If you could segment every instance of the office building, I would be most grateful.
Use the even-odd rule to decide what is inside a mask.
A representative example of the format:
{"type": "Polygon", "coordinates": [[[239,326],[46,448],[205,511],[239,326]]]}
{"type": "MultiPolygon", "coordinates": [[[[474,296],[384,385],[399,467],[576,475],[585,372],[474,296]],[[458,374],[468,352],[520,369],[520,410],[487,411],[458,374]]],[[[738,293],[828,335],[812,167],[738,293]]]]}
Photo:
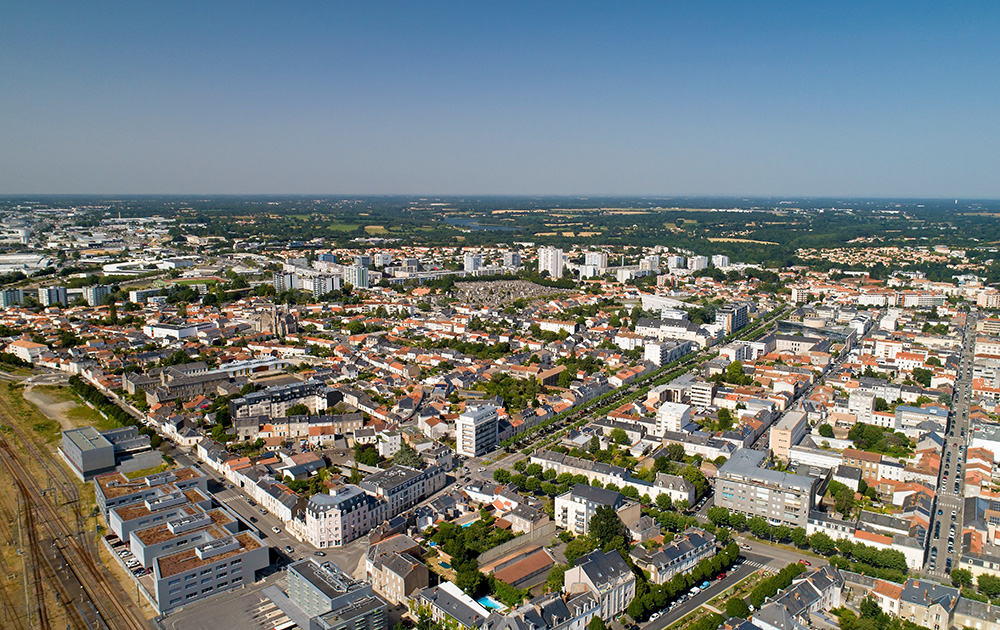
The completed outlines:
{"type": "Polygon", "coordinates": [[[730,265],[730,260],[728,256],[719,254],[721,255],[713,255],[711,258],[711,262],[713,266],[718,268],[727,267],[730,265]]]}
{"type": "Polygon", "coordinates": [[[393,258],[392,254],[388,253],[381,252],[374,255],[374,265],[379,268],[389,266],[393,263],[393,258]]]}
{"type": "Polygon", "coordinates": [[[557,279],[562,277],[565,260],[563,250],[553,247],[543,247],[538,250],[539,273],[548,272],[551,278],[557,279]]]}
{"type": "Polygon", "coordinates": [[[687,424],[691,422],[691,406],[683,403],[663,402],[657,410],[655,429],[655,435],[660,438],[668,433],[666,432],[680,432],[687,424]]]}
{"type": "Polygon", "coordinates": [[[596,550],[576,560],[576,564],[565,572],[564,581],[564,589],[566,593],[573,594],[587,591],[600,600],[599,616],[603,619],[612,620],[622,615],[635,596],[636,578],[617,550],[607,553],[600,550],[596,550]]]}
{"type": "Polygon", "coordinates": [[[256,571],[263,569],[269,565],[269,548],[252,532],[248,531],[208,542],[170,554],[157,557],[152,562],[153,585],[158,609],[162,613],[223,591],[229,590],[254,582],[256,571]]]}
{"type": "Polygon", "coordinates": [[[456,422],[456,452],[465,457],[477,457],[493,451],[498,445],[498,413],[495,407],[487,405],[481,407],[468,410],[459,416],[456,422]]]}
{"type": "MultiPolygon", "coordinates": [[[[715,504],[730,510],[743,513],[748,517],[761,516],[774,525],[786,525],[792,527],[806,527],[810,510],[813,506],[816,492],[825,478],[808,474],[793,474],[762,468],[767,453],[748,449],[739,449],[719,470],[715,479],[715,504]]],[[[829,471],[823,470],[824,475],[829,476],[829,471]]]]}
{"type": "Polygon", "coordinates": [[[656,551],[650,551],[638,544],[630,553],[636,565],[649,573],[651,581],[656,584],[664,584],[676,575],[690,571],[702,560],[714,556],[716,552],[715,536],[699,528],[688,528],[667,545],[656,551]]]}
{"type": "Polygon", "coordinates": [[[83,480],[88,480],[96,475],[114,471],[115,467],[115,450],[112,443],[92,427],[84,427],[63,432],[60,452],[76,474],[83,480]]]}
{"type": "Polygon", "coordinates": [[[7,308],[13,307],[22,304],[24,300],[24,294],[23,289],[6,289],[1,291],[0,292],[0,307],[7,308]]]}
{"type": "Polygon", "coordinates": [[[355,255],[354,258],[354,264],[361,267],[367,268],[371,267],[372,263],[372,256],[368,255],[355,255]]]}
{"type": "Polygon", "coordinates": [[[387,469],[368,475],[359,483],[359,487],[371,496],[382,500],[374,504],[373,525],[377,525],[387,518],[400,514],[443,488],[446,481],[445,473],[439,466],[428,466],[424,471],[397,464],[387,469]]]}
{"type": "Polygon", "coordinates": [[[694,256],[689,259],[688,264],[688,269],[695,271],[705,269],[708,267],[708,258],[704,256],[694,256]]]}

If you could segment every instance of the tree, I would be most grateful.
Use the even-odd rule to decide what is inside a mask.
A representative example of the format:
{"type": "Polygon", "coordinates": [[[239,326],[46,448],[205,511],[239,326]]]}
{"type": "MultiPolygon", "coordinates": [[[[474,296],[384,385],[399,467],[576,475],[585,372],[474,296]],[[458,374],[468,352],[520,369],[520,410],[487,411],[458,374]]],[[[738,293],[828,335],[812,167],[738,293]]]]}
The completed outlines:
{"type": "Polygon", "coordinates": [[[824,423],[819,426],[818,431],[821,436],[827,438],[834,438],[834,433],[833,428],[828,424],[824,423]]]}
{"type": "Polygon", "coordinates": [[[741,597],[733,597],[727,600],[725,608],[728,617],[747,618],[750,616],[751,612],[746,602],[741,597]]]}
{"type": "Polygon", "coordinates": [[[828,555],[834,552],[835,548],[835,544],[832,538],[824,532],[817,532],[810,536],[809,537],[809,546],[815,551],[823,555],[828,555]]]}
{"type": "Polygon", "coordinates": [[[627,538],[627,531],[622,521],[614,509],[609,505],[602,505],[597,508],[589,524],[589,530],[590,534],[595,540],[598,547],[604,548],[607,544],[612,542],[616,537],[621,536],[627,538]]]}
{"type": "Polygon", "coordinates": [[[795,545],[800,548],[805,548],[809,546],[809,539],[805,529],[801,527],[797,527],[791,530],[790,538],[795,545]]]}
{"type": "Polygon", "coordinates": [[[479,596],[481,590],[486,583],[486,577],[476,568],[463,566],[463,569],[456,572],[456,577],[455,584],[471,597],[475,598],[479,596]]]}
{"type": "Polygon", "coordinates": [[[624,445],[630,442],[628,435],[624,429],[615,427],[611,432],[610,437],[613,442],[620,445],[624,445]]]}
{"type": "Polygon", "coordinates": [[[980,574],[977,579],[979,590],[984,594],[991,599],[1000,596],[1000,578],[985,574],[980,574]]]}
{"type": "MultiPolygon", "coordinates": [[[[423,460],[419,453],[408,443],[403,441],[399,450],[393,458],[393,463],[419,469],[423,467],[423,460]]],[[[509,473],[508,471],[503,471],[509,473]]]]}
{"type": "Polygon", "coordinates": [[[959,588],[971,586],[973,582],[973,576],[970,570],[957,568],[951,572],[951,578],[954,586],[959,588]]]}
{"type": "Polygon", "coordinates": [[[568,565],[573,566],[577,558],[588,554],[596,548],[596,544],[593,539],[588,536],[580,536],[567,543],[565,555],[568,565]]]}
{"type": "Polygon", "coordinates": [[[747,523],[747,519],[745,515],[741,513],[735,512],[737,513],[731,513],[729,517],[729,525],[734,529],[738,531],[743,531],[745,528],[747,523]]]}
{"type": "Polygon", "coordinates": [[[588,630],[606,630],[606,626],[604,622],[600,616],[595,615],[589,623],[588,626],[588,630]]]}
{"type": "Polygon", "coordinates": [[[850,515],[853,510],[855,501],[854,496],[855,492],[846,486],[837,490],[835,497],[835,509],[845,517],[850,515]]]}
{"type": "Polygon", "coordinates": [[[600,438],[596,435],[591,437],[589,444],[589,450],[591,454],[595,454],[601,450],[600,438]]]}
{"type": "Polygon", "coordinates": [[[933,371],[925,368],[918,367],[913,369],[913,379],[925,387],[930,387],[933,376],[933,371]]]}
{"type": "Polygon", "coordinates": [[[726,431],[732,429],[734,423],[734,419],[728,408],[723,407],[717,412],[718,420],[718,426],[719,430],[726,431]]]}
{"type": "Polygon", "coordinates": [[[890,407],[886,400],[880,397],[876,397],[874,405],[874,410],[880,412],[889,411],[890,407]]]}
{"type": "Polygon", "coordinates": [[[707,515],[710,521],[717,526],[726,525],[730,524],[730,513],[726,508],[718,506],[712,506],[707,511],[707,515]]]}
{"type": "Polygon", "coordinates": [[[547,586],[550,592],[558,592],[562,590],[564,583],[564,576],[566,571],[569,567],[563,564],[555,564],[549,571],[547,579],[547,586]]]}
{"type": "Polygon", "coordinates": [[[696,493],[696,500],[704,496],[709,488],[709,484],[706,478],[699,468],[692,465],[688,465],[680,472],[680,476],[688,481],[694,486],[696,493]]]}
{"type": "Polygon", "coordinates": [[[304,404],[296,404],[289,407],[286,412],[286,417],[299,416],[304,415],[308,415],[310,412],[309,408],[304,404]]]}
{"type": "Polygon", "coordinates": [[[756,516],[751,518],[747,521],[747,527],[753,535],[759,538],[763,538],[770,535],[771,531],[771,527],[763,517],[756,516]]]}
{"type": "Polygon", "coordinates": [[[870,596],[868,596],[862,600],[859,606],[859,611],[862,618],[878,618],[882,612],[881,608],[877,600],[870,596]]]}
{"type": "Polygon", "coordinates": [[[658,509],[662,511],[669,511],[672,507],[672,502],[671,498],[668,494],[664,493],[657,496],[656,503],[658,509]]]}
{"type": "Polygon", "coordinates": [[[354,450],[355,457],[358,463],[364,465],[373,467],[378,465],[380,458],[377,451],[373,445],[369,444],[363,445],[355,445],[354,450]]]}
{"type": "Polygon", "coordinates": [[[674,461],[683,461],[686,455],[683,445],[676,443],[672,443],[667,446],[666,451],[668,459],[674,461]]]}

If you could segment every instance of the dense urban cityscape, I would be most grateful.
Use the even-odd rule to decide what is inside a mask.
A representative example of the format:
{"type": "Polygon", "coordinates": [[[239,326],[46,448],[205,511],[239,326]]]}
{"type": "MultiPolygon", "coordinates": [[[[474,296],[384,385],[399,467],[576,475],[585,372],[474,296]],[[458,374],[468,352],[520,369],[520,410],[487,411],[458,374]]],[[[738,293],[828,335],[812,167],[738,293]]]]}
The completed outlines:
{"type": "Polygon", "coordinates": [[[625,199],[612,206],[562,200],[542,215],[550,227],[525,227],[537,201],[464,202],[452,199],[310,201],[313,213],[302,213],[303,200],[95,200],[14,200],[4,204],[0,333],[3,499],[5,627],[365,629],[713,628],[1000,628],[1000,487],[994,475],[1000,454],[1000,296],[995,286],[997,245],[920,218],[924,204],[869,204],[839,209],[818,204],[678,207],[625,199]],[[810,225],[808,238],[845,215],[860,232],[832,247],[766,240],[767,224],[810,225]],[[334,221],[346,203],[361,223],[299,241],[300,226],[334,221]],[[655,245],[627,235],[643,220],[671,231],[655,245]],[[883,222],[929,230],[932,236],[887,236],[883,222]],[[250,208],[273,202],[272,214],[250,208]]]}

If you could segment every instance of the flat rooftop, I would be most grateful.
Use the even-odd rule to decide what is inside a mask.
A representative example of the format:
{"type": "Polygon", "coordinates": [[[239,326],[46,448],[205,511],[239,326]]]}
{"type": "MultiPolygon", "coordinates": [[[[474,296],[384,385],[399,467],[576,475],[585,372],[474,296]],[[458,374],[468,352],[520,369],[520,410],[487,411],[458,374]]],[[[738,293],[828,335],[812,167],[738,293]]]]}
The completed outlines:
{"type": "Polygon", "coordinates": [[[67,440],[82,452],[92,451],[100,449],[113,448],[112,443],[92,427],[83,427],[83,428],[68,430],[63,432],[64,439],[67,440]]]}
{"type": "Polygon", "coordinates": [[[196,569],[202,566],[215,564],[225,559],[236,556],[263,546],[255,537],[248,532],[243,532],[233,536],[239,543],[240,547],[202,560],[196,553],[196,547],[186,549],[176,553],[156,558],[154,562],[159,566],[159,574],[163,578],[196,569]]]}

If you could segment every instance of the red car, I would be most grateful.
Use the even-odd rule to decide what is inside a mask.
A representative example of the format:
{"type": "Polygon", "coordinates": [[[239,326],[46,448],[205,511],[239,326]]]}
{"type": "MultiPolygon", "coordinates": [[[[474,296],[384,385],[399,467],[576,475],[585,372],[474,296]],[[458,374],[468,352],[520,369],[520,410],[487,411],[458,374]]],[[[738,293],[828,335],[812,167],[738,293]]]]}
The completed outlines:
{"type": "Polygon", "coordinates": [[[727,575],[726,573],[722,573],[715,579],[720,580],[722,580],[727,577],[727,575]]]}
{"type": "Polygon", "coordinates": [[[804,559],[800,559],[800,561],[799,562],[806,566],[811,566],[811,563],[808,561],[804,559]]]}

